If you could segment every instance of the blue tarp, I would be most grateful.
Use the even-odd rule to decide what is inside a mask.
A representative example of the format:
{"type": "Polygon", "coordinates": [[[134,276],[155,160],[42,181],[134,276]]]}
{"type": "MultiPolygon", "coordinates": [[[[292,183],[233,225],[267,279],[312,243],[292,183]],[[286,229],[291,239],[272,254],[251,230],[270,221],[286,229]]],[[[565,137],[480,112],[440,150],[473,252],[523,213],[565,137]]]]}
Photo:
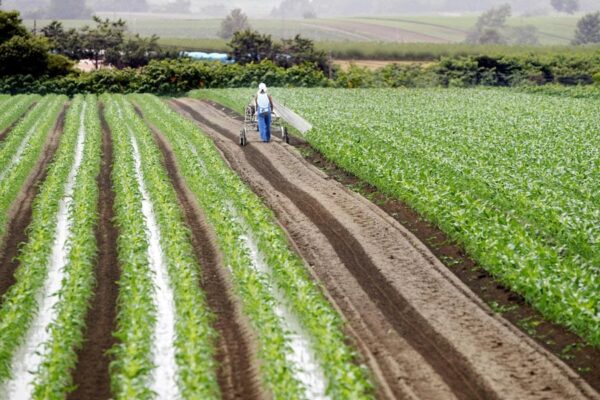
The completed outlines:
{"type": "Polygon", "coordinates": [[[234,61],[228,59],[228,55],[225,53],[217,53],[195,52],[183,52],[183,55],[191,58],[195,60],[212,61],[219,61],[223,63],[230,63],[234,61]]]}

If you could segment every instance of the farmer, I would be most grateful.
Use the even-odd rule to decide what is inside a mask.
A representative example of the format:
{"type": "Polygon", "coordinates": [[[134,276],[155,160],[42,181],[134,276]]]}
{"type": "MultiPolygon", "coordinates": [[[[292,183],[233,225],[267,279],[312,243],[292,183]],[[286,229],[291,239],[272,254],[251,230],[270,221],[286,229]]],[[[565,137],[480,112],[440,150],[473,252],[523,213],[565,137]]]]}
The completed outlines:
{"type": "Polygon", "coordinates": [[[273,110],[273,101],[271,95],[267,93],[267,87],[265,83],[260,83],[258,92],[255,101],[257,117],[261,140],[266,143],[270,142],[271,135],[270,131],[271,125],[271,113],[273,110]]]}

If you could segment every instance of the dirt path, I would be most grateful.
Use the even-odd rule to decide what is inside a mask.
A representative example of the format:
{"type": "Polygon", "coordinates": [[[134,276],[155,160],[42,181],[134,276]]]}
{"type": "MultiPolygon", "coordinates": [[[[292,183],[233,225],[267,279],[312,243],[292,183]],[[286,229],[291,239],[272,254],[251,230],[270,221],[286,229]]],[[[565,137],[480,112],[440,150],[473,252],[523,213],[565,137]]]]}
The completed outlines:
{"type": "Polygon", "coordinates": [[[112,188],[111,176],[113,160],[113,152],[112,141],[109,128],[104,117],[102,104],[100,110],[102,126],[102,162],[100,174],[97,179],[99,190],[98,208],[100,213],[96,234],[96,238],[99,250],[95,272],[96,284],[91,306],[86,319],[86,328],[83,346],[78,352],[78,362],[73,373],[73,379],[76,390],[68,395],[69,399],[105,400],[112,397],[110,386],[109,369],[110,357],[106,352],[115,344],[116,340],[112,335],[116,328],[116,306],[120,273],[117,256],[117,229],[113,223],[115,194],[112,188]]]}
{"type": "MultiPolygon", "coordinates": [[[[155,140],[163,155],[166,169],[176,191],[186,222],[192,233],[192,242],[196,256],[202,268],[202,279],[200,285],[207,298],[208,305],[216,317],[214,328],[219,332],[219,338],[216,357],[219,364],[218,377],[222,398],[226,400],[243,399],[251,400],[269,398],[262,390],[260,380],[256,344],[249,322],[241,310],[241,305],[236,299],[227,270],[221,259],[214,233],[206,222],[203,213],[194,196],[187,187],[178,169],[171,147],[158,130],[147,121],[154,134],[155,140]]],[[[136,109],[139,115],[143,116],[140,110],[136,109]]]]}
{"type": "Polygon", "coordinates": [[[252,143],[242,150],[237,144],[238,122],[206,103],[193,100],[181,100],[172,102],[174,108],[193,119],[211,136],[230,164],[274,210],[295,245],[310,266],[314,276],[324,284],[332,301],[347,319],[350,333],[356,340],[366,360],[377,375],[380,398],[508,398],[531,399],[554,398],[599,398],[597,394],[574,372],[503,319],[495,314],[436,259],[426,247],[396,221],[365,199],[351,192],[310,165],[292,148],[278,143],[267,145],[252,143]]]}
{"type": "Polygon", "coordinates": [[[2,131],[0,131],[0,142],[4,141],[8,135],[14,128],[17,124],[23,120],[27,115],[37,104],[37,102],[33,102],[24,112],[24,113],[20,116],[8,127],[2,131]]]}
{"type": "Polygon", "coordinates": [[[15,283],[14,274],[19,265],[17,258],[20,244],[26,242],[27,238],[27,234],[26,230],[32,219],[32,208],[33,202],[39,191],[39,184],[44,181],[47,173],[47,168],[55,153],[59,144],[61,135],[64,127],[67,105],[65,105],[45,143],[42,155],[24,183],[21,192],[17,197],[8,212],[8,221],[5,239],[1,244],[0,251],[0,306],[2,301],[2,297],[11,286],[15,283]]]}

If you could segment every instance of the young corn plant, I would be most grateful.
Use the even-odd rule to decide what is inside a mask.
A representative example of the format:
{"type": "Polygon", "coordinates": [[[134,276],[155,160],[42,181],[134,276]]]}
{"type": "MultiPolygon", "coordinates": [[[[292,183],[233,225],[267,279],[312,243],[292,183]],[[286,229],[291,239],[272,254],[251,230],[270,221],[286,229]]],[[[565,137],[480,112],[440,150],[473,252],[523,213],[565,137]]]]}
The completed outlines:
{"type": "Polygon", "coordinates": [[[346,344],[341,320],[325,299],[319,289],[310,279],[302,261],[290,250],[284,233],[276,223],[273,215],[254,193],[226,166],[210,139],[200,132],[196,126],[168,109],[158,98],[150,96],[136,96],[132,99],[139,104],[145,115],[169,140],[178,161],[178,166],[188,185],[197,198],[217,234],[220,247],[224,255],[226,264],[230,267],[237,291],[261,341],[260,355],[264,362],[261,367],[263,372],[263,379],[275,397],[304,398],[306,393],[294,376],[294,367],[290,366],[285,355],[289,350],[289,340],[281,329],[281,322],[272,310],[276,307],[270,286],[275,286],[284,293],[286,301],[311,337],[311,343],[325,372],[328,383],[327,394],[333,398],[368,398],[371,394],[371,385],[365,369],[356,364],[355,353],[346,344]],[[252,260],[245,249],[244,238],[247,234],[253,238],[266,262],[272,269],[269,275],[255,271],[252,267],[252,260]]]}
{"type": "Polygon", "coordinates": [[[139,146],[143,177],[157,221],[176,312],[174,347],[176,355],[178,387],[183,398],[219,398],[219,389],[216,378],[215,346],[216,334],[211,325],[213,318],[207,307],[205,298],[198,285],[199,277],[199,268],[192,249],[189,230],[185,226],[176,196],[161,161],[160,154],[147,127],[136,115],[131,105],[121,96],[104,97],[107,107],[107,118],[115,140],[115,179],[117,219],[122,238],[119,238],[119,255],[123,268],[120,285],[122,290],[119,300],[119,325],[117,335],[122,341],[115,349],[116,362],[112,366],[113,384],[117,398],[146,398],[152,395],[147,388],[149,375],[153,367],[152,360],[148,357],[152,349],[152,327],[155,321],[156,310],[153,301],[153,284],[148,272],[146,233],[143,229],[139,191],[135,179],[135,165],[131,150],[132,137],[139,146]]]}
{"type": "MultiPolygon", "coordinates": [[[[5,99],[0,105],[0,109],[4,110],[0,118],[0,133],[7,129],[26,113],[26,111],[30,108],[34,101],[38,101],[41,96],[35,95],[20,95],[5,99]]],[[[0,149],[2,146],[4,142],[0,142],[0,149]]]]}
{"type": "Polygon", "coordinates": [[[6,234],[7,213],[20,191],[32,169],[40,157],[49,133],[54,126],[66,100],[65,96],[47,96],[15,127],[0,149],[0,239],[6,234]]]}
{"type": "MultiPolygon", "coordinates": [[[[465,247],[471,256],[505,285],[523,296],[549,319],[565,325],[595,345],[600,345],[600,171],[598,165],[600,119],[595,111],[600,104],[597,98],[554,97],[493,89],[465,90],[461,89],[389,90],[276,89],[275,96],[314,123],[314,128],[305,135],[311,145],[340,167],[367,181],[386,193],[403,200],[465,247]],[[331,97],[339,100],[331,106],[331,97]]],[[[221,91],[194,92],[196,96],[238,105],[247,92],[243,90],[221,91]]]]}
{"type": "Polygon", "coordinates": [[[13,360],[16,349],[31,337],[32,322],[38,315],[40,298],[58,296],[57,313],[59,317],[51,322],[50,327],[36,327],[36,329],[51,329],[50,341],[42,343],[43,349],[38,349],[42,362],[26,374],[34,373],[35,388],[30,398],[63,398],[70,387],[67,371],[74,365],[75,347],[81,341],[81,331],[93,280],[91,267],[95,254],[95,241],[92,229],[96,218],[94,192],[95,180],[89,181],[89,174],[94,175],[99,163],[98,138],[86,141],[86,153],[83,157],[82,168],[76,177],[73,207],[69,211],[69,219],[79,237],[69,236],[69,245],[61,249],[69,253],[69,264],[65,266],[67,280],[59,293],[42,293],[42,288],[48,277],[48,268],[55,240],[59,204],[65,196],[65,190],[74,162],[80,127],[81,108],[85,100],[80,96],[74,100],[67,118],[64,135],[54,160],[34,202],[32,222],[28,229],[28,240],[19,253],[20,265],[15,275],[16,282],[4,296],[0,312],[0,387],[14,377],[11,367],[20,360],[13,360]],[[57,380],[48,383],[48,378],[57,380]],[[69,293],[69,286],[75,293],[69,293]]]}

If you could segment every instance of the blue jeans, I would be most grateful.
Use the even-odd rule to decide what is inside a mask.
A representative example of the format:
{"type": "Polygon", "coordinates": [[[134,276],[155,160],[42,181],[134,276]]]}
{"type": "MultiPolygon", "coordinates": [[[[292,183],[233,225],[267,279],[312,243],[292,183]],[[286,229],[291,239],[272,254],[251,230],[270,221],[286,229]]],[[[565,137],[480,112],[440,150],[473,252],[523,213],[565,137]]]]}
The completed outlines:
{"type": "Polygon", "coordinates": [[[264,115],[258,114],[258,123],[261,139],[264,142],[269,142],[271,138],[271,113],[269,109],[269,113],[268,113],[264,115]]]}

